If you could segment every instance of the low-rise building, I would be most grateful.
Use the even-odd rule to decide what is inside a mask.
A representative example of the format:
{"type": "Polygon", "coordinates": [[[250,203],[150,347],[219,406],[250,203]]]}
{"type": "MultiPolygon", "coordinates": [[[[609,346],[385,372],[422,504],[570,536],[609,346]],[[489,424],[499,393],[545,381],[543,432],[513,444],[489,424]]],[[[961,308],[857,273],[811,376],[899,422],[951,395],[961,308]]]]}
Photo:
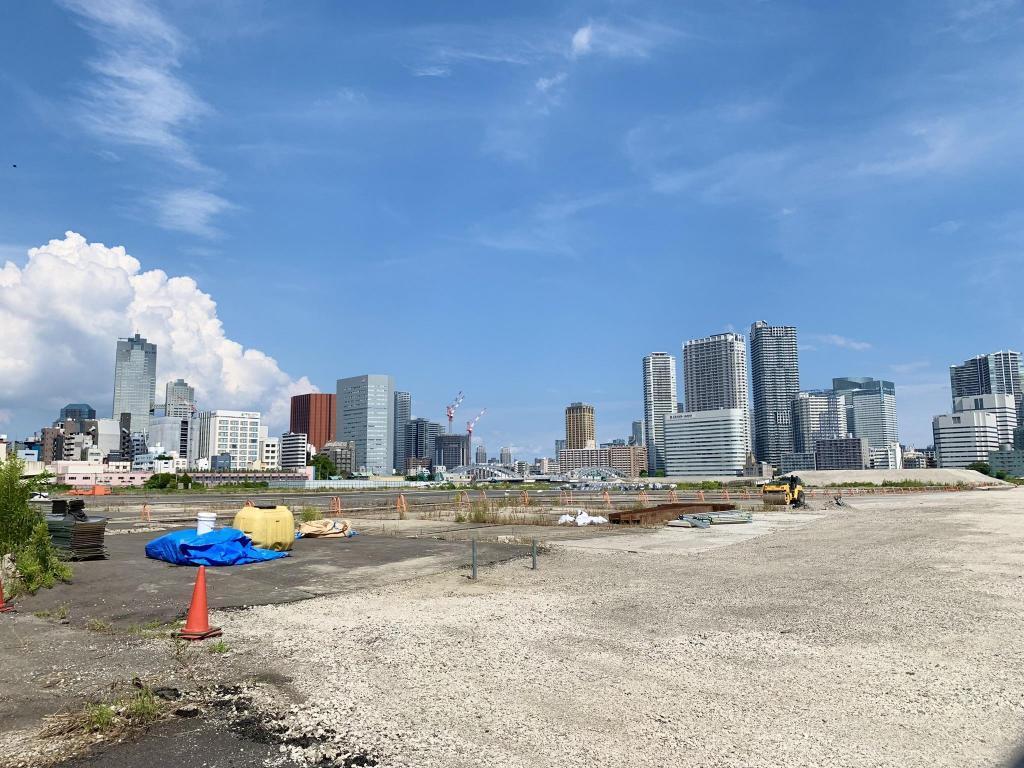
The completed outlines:
{"type": "Polygon", "coordinates": [[[963,468],[975,462],[987,462],[990,454],[999,449],[999,433],[996,415],[984,410],[969,410],[956,413],[939,415],[933,418],[933,434],[938,466],[944,468],[963,468]]]}
{"type": "Polygon", "coordinates": [[[1003,445],[999,450],[989,453],[988,462],[993,471],[1002,471],[1014,477],[1024,478],[1024,449],[1018,448],[1013,448],[1003,445]]]}
{"type": "Polygon", "coordinates": [[[821,470],[862,470],[870,467],[870,453],[869,444],[866,438],[845,437],[847,438],[833,438],[818,440],[815,444],[815,453],[816,469],[821,470]]]}
{"type": "MultiPolygon", "coordinates": [[[[355,472],[357,468],[355,464],[356,458],[356,445],[354,441],[331,441],[324,444],[319,453],[327,456],[336,468],[337,474],[344,478],[351,477],[355,472]]],[[[423,463],[420,465],[429,469],[430,459],[411,459],[423,463]]],[[[407,463],[411,460],[407,458],[407,463]]]]}
{"type": "Polygon", "coordinates": [[[666,474],[670,476],[738,476],[742,474],[750,441],[749,435],[748,412],[742,408],[727,408],[714,410],[678,412],[664,415],[664,456],[666,474]]]}
{"type": "Polygon", "coordinates": [[[803,471],[811,471],[816,469],[816,461],[815,454],[812,450],[811,452],[797,452],[783,455],[780,466],[780,474],[786,474],[803,471]]]}

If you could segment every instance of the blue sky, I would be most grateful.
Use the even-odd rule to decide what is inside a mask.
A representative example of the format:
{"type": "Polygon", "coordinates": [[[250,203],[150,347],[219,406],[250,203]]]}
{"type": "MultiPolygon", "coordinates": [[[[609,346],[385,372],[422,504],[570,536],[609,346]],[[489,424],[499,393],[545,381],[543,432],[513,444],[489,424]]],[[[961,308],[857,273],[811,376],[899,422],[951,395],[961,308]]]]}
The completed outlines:
{"type": "MultiPolygon", "coordinates": [[[[69,0],[7,4],[0,30],[0,261],[25,269],[27,249],[76,231],[89,242],[123,247],[146,269],[192,278],[212,300],[226,339],[277,360],[257,395],[220,377],[205,388],[208,407],[265,407],[267,393],[309,382],[329,391],[337,377],[383,371],[413,393],[415,414],[441,420],[445,403],[461,388],[466,418],[487,406],[476,432],[491,451],[512,444],[522,456],[550,454],[570,400],[595,402],[599,440],[625,435],[642,412],[640,359],[653,349],[678,353],[683,340],[765,321],[799,327],[803,387],[826,387],[834,375],[869,375],[896,381],[902,439],[920,445],[930,443],[930,416],[949,408],[948,365],[975,354],[1020,346],[1024,323],[1018,303],[1024,234],[1024,9],[1019,1],[973,0],[885,3],[754,2],[370,3],[145,2],[69,0]]],[[[38,373],[45,359],[19,363],[9,329],[0,394],[0,430],[20,436],[54,419],[53,404],[83,400],[108,410],[114,343],[61,378],[38,373]]],[[[18,331],[23,343],[137,326],[137,303],[109,302],[102,286],[59,279],[51,297],[85,315],[101,306],[106,314],[98,327],[75,320],[72,330],[41,316],[18,331]]],[[[23,285],[0,281],[10,318],[33,298],[23,285]]]]}

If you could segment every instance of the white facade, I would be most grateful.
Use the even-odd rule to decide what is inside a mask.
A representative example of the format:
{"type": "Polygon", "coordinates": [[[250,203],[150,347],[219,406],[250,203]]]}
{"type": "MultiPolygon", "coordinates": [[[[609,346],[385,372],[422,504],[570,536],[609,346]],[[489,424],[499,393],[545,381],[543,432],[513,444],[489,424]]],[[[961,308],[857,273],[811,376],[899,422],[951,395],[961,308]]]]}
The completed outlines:
{"type": "Polygon", "coordinates": [[[830,390],[820,391],[799,392],[792,404],[792,418],[794,437],[794,453],[814,453],[816,440],[831,439],[845,437],[847,433],[846,411],[843,396],[830,390]]]}
{"type": "Polygon", "coordinates": [[[189,440],[189,422],[187,418],[168,416],[151,418],[149,431],[148,442],[166,447],[168,451],[172,451],[180,456],[187,457],[189,440]]]}
{"type": "Polygon", "coordinates": [[[259,460],[263,470],[273,470],[280,469],[281,438],[261,437],[259,444],[259,460]]]}
{"type": "Polygon", "coordinates": [[[683,368],[685,411],[702,411],[737,408],[749,411],[746,350],[744,336],[734,333],[726,333],[688,341],[683,346],[683,368]]]}
{"type": "Polygon", "coordinates": [[[280,439],[280,456],[279,465],[282,470],[299,470],[307,465],[308,449],[308,436],[304,433],[298,433],[286,432],[280,439]]]}
{"type": "Polygon", "coordinates": [[[999,445],[1013,445],[1013,433],[1018,423],[1018,416],[1016,408],[1016,398],[1011,394],[983,394],[978,395],[958,397],[954,399],[953,408],[954,413],[960,413],[972,411],[981,411],[992,414],[996,419],[999,445]]]}
{"type": "Polygon", "coordinates": [[[667,416],[677,412],[676,362],[674,356],[663,352],[656,352],[643,358],[644,412],[644,422],[648,456],[648,472],[652,475],[659,470],[665,470],[665,452],[664,423],[667,416]]]}
{"type": "Polygon", "coordinates": [[[903,469],[903,450],[899,443],[891,443],[883,448],[870,448],[869,451],[871,469],[903,469]]]}
{"type": "Polygon", "coordinates": [[[933,435],[938,467],[946,468],[962,468],[974,462],[987,462],[989,453],[999,449],[999,439],[996,415],[982,410],[971,410],[958,413],[940,415],[933,418],[933,435]]]}
{"type": "Polygon", "coordinates": [[[224,452],[232,456],[232,469],[248,469],[259,459],[259,440],[261,416],[260,412],[249,412],[224,410],[198,412],[191,420],[189,447],[189,466],[199,469],[201,460],[205,460],[205,466],[210,466],[209,459],[224,452]]]}
{"type": "Polygon", "coordinates": [[[666,473],[671,476],[709,476],[742,475],[747,454],[749,438],[747,409],[733,408],[669,414],[664,419],[665,465],[666,473]]]}

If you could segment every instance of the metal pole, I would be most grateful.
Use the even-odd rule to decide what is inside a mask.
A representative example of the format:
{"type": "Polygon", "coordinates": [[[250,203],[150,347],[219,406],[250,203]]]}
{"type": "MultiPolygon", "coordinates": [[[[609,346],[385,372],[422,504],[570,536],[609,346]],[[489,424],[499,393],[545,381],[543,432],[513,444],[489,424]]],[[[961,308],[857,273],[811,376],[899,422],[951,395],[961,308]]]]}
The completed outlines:
{"type": "Polygon", "coordinates": [[[537,542],[536,538],[532,538],[532,569],[537,571],[537,542]]]}
{"type": "Polygon", "coordinates": [[[477,580],[477,543],[475,537],[471,541],[471,580],[477,580]]]}

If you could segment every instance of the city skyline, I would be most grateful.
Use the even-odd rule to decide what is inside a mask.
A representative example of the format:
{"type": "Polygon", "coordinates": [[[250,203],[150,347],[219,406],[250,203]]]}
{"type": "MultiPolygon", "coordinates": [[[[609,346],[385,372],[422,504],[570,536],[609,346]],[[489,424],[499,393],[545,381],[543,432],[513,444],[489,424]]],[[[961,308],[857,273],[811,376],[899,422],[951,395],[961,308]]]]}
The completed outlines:
{"type": "Polygon", "coordinates": [[[834,377],[869,376],[897,384],[901,440],[927,446],[932,416],[949,410],[949,367],[983,353],[1024,347],[1016,295],[1021,189],[1016,35],[1024,10],[1014,3],[988,3],[976,13],[915,3],[896,16],[879,7],[641,2],[624,6],[589,2],[566,9],[530,2],[497,8],[315,6],[305,14],[265,5],[254,20],[242,5],[126,2],[14,4],[0,38],[8,58],[0,89],[12,115],[0,127],[0,341],[0,431],[21,436],[37,429],[65,402],[83,400],[106,412],[108,339],[139,333],[160,347],[160,379],[188,381],[202,407],[258,409],[276,432],[286,427],[290,394],[333,391],[336,377],[383,369],[416,398],[416,415],[437,420],[452,391],[464,389],[487,414],[477,436],[491,446],[510,445],[522,456],[550,456],[565,403],[584,400],[600,410],[599,440],[626,436],[642,412],[635,386],[635,361],[654,348],[678,352],[683,341],[746,328],[758,317],[800,328],[802,389],[824,389],[834,377]],[[564,325],[582,316],[588,321],[568,343],[529,343],[533,376],[509,366],[507,339],[522,338],[538,314],[564,325]],[[464,316],[485,319],[423,344],[401,343],[422,327],[424,295],[456,298],[464,316]],[[614,313],[595,312],[675,278],[686,301],[648,299],[642,338],[614,313]],[[327,331],[337,310],[374,321],[374,342],[327,331]],[[823,302],[822,276],[845,267],[840,299],[823,302]],[[134,79],[114,63],[115,50],[130,53],[125,66],[160,76],[134,79]],[[948,276],[960,269],[968,289],[951,293],[948,276]],[[914,333],[893,331],[899,317],[919,323],[914,333]],[[386,305],[365,285],[388,285],[386,305]],[[679,88],[679,72],[707,75],[679,88]],[[181,100],[146,85],[165,82],[181,100]],[[295,41],[314,37],[297,57],[295,41]],[[874,45],[850,47],[851,34],[874,45]]]}

